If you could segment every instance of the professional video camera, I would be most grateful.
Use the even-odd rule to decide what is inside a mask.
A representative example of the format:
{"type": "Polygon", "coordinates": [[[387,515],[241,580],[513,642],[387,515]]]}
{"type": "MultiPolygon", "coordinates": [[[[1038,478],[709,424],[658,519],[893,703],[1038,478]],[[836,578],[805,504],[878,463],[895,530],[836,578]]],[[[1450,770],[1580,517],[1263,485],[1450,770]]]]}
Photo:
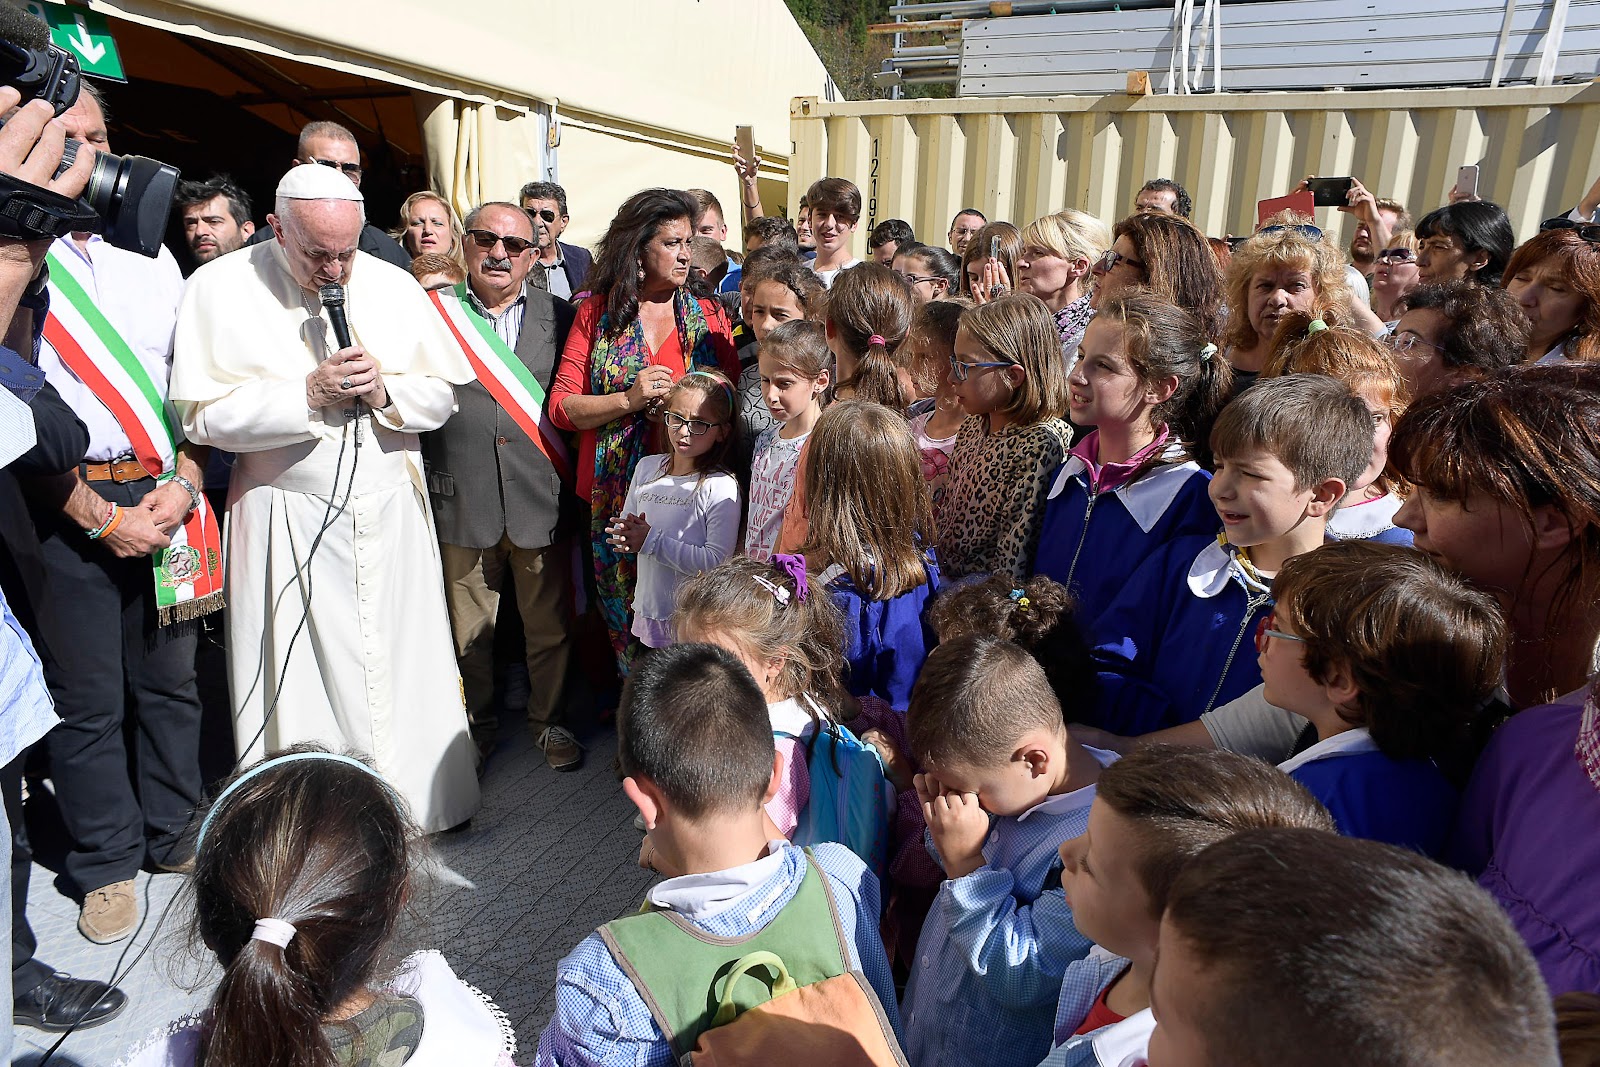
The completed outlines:
{"type": "MultiPolygon", "coordinates": [[[[102,232],[109,243],[151,257],[158,255],[180,173],[170,165],[143,156],[122,156],[97,151],[92,173],[82,199],[75,200],[0,173],[0,236],[28,240],[60,237],[73,232],[102,232]]],[[[48,25],[9,3],[0,0],[0,83],[18,89],[24,103],[37,97],[51,103],[58,117],[73,106],[82,90],[80,69],[75,57],[51,43],[48,25]]],[[[68,138],[59,173],[72,165],[83,144],[68,138]]]]}

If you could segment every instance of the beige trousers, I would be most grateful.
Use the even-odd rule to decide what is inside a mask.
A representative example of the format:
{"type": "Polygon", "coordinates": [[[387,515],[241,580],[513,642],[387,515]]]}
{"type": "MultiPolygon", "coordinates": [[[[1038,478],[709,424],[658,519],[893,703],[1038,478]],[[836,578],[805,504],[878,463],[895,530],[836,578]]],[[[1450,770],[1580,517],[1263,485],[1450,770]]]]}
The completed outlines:
{"type": "Polygon", "coordinates": [[[493,652],[495,624],[503,581],[509,570],[525,634],[525,652],[530,691],[527,709],[528,724],[536,731],[560,724],[564,681],[571,653],[569,622],[571,615],[571,549],[564,541],[541,549],[522,549],[505,537],[497,546],[482,550],[440,543],[446,596],[469,722],[475,732],[493,733],[499,722],[494,702],[493,652]]]}

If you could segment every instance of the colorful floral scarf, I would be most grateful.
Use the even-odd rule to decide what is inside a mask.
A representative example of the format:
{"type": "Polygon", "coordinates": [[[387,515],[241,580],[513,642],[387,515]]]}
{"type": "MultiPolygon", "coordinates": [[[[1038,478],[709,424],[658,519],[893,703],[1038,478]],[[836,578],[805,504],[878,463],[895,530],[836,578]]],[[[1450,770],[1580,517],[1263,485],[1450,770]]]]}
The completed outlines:
{"type": "MultiPolygon", "coordinates": [[[[650,451],[654,427],[643,413],[627,415],[595,431],[594,477],[591,495],[591,532],[598,597],[620,669],[626,674],[630,628],[630,608],[637,572],[637,556],[616,554],[604,531],[615,516],[620,516],[636,464],[650,451]]],[[[625,392],[651,360],[642,324],[637,317],[616,336],[610,336],[610,314],[602,314],[590,360],[589,395],[602,395],[625,392]]],[[[683,370],[720,370],[712,343],[715,336],[697,299],[681,288],[674,297],[674,310],[680,347],[686,361],[683,370]]]]}
{"type": "Polygon", "coordinates": [[[1075,355],[1087,326],[1094,316],[1095,312],[1091,307],[1092,293],[1088,293],[1079,299],[1068,304],[1055,313],[1054,317],[1061,337],[1063,353],[1070,359],[1075,355]]]}

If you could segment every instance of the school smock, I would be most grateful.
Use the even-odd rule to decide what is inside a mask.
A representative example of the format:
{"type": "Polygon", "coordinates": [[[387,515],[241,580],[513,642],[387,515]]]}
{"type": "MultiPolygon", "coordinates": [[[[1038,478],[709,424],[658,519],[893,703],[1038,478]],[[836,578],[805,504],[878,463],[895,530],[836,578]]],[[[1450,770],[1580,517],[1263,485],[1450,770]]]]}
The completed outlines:
{"type": "Polygon", "coordinates": [[[1087,1018],[1099,997],[1119,975],[1129,967],[1129,961],[1095,944],[1085,957],[1069,964],[1064,972],[1053,1028],[1053,1044],[1059,1046],[1068,1042],[1087,1018]]]}
{"type": "Polygon", "coordinates": [[[889,600],[872,600],[863,596],[842,566],[832,565],[817,578],[843,616],[845,635],[845,683],[853,696],[877,696],[902,713],[909,705],[911,691],[928,651],[937,641],[926,621],[926,608],[939,589],[939,570],[932,557],[925,558],[927,581],[889,600]]]}
{"type": "MultiPolygon", "coordinates": [[[[1076,930],[1060,881],[1059,844],[1084,832],[1095,790],[1091,785],[1048,799],[1016,817],[995,818],[982,852],[986,864],[968,875],[943,881],[922,928],[902,1005],[907,1059],[913,1067],[984,1063],[985,1067],[1032,1067],[1050,1048],[1054,1013],[1066,965],[1088,954],[1091,942],[1076,930]]],[[[1115,753],[1086,749],[1104,767],[1115,761],[1115,753]]],[[[935,853],[930,833],[926,847],[935,853]]]]}
{"type": "Polygon", "coordinates": [[[1365,726],[1333,734],[1277,766],[1307,788],[1330,812],[1341,834],[1401,846],[1437,859],[1442,855],[1459,807],[1459,795],[1432,760],[1422,759],[1396,760],[1380,752],[1365,726]]]}
{"type": "MultiPolygon", "coordinates": [[[[538,1042],[535,1067],[671,1067],[675,1062],[671,1048],[640,994],[597,933],[592,933],[557,965],[556,1010],[538,1042]]],[[[662,881],[647,893],[650,903],[673,912],[705,936],[741,938],[763,930],[795,897],[806,871],[806,851],[783,841],[770,842],[768,854],[748,864],[718,872],[688,875],[662,881]]],[[[881,1003],[897,1038],[901,1032],[892,976],[879,931],[880,893],[878,880],[859,858],[842,845],[826,843],[811,846],[811,854],[830,891],[849,947],[848,965],[863,974],[881,1003]]]]}
{"type": "MultiPolygon", "coordinates": [[[[456,976],[442,955],[436,951],[424,951],[408,955],[388,989],[391,993],[412,998],[421,1005],[424,1025],[421,1041],[406,1063],[407,1067],[513,1067],[516,1044],[515,1033],[505,1013],[485,995],[456,976]]],[[[124,1067],[194,1067],[198,1059],[201,1019],[192,1015],[174,1023],[123,1060],[124,1067]]]]}
{"type": "Polygon", "coordinates": [[[1325,528],[1328,540],[1365,540],[1387,544],[1397,544],[1412,548],[1414,537],[1412,531],[1396,525],[1393,519],[1405,502],[1391,492],[1379,497],[1353,505],[1342,505],[1332,513],[1325,528]]]}
{"type": "MultiPolygon", "coordinates": [[[[1496,729],[1475,768],[1464,793],[1449,858],[1468,873],[1498,902],[1536,959],[1552,995],[1572,991],[1600,992],[1600,895],[1595,884],[1600,865],[1600,784],[1587,773],[1577,748],[1586,712],[1582,692],[1555,704],[1525,709],[1496,729]]],[[[1589,719],[1593,741],[1600,721],[1589,719]]]]}
{"type": "MultiPolygon", "coordinates": [[[[1217,513],[1206,490],[1211,476],[1192,461],[1162,461],[1136,479],[1107,490],[1092,487],[1088,464],[1079,453],[1086,443],[1081,441],[1056,475],[1045,504],[1041,535],[1034,570],[1066,586],[1077,600],[1079,621],[1088,626],[1108,607],[1135,570],[1159,547],[1182,537],[1211,535],[1218,525],[1217,513]]],[[[1182,455],[1181,447],[1170,449],[1168,455],[1182,455]]]]}
{"type": "Polygon", "coordinates": [[[1093,716],[1082,721],[1124,736],[1135,736],[1187,722],[1243,694],[1262,682],[1253,638],[1257,622],[1272,610],[1270,588],[1251,577],[1217,538],[1184,538],[1160,548],[1132,574],[1118,595],[1091,627],[1091,647],[1100,669],[1101,696],[1093,716]]]}

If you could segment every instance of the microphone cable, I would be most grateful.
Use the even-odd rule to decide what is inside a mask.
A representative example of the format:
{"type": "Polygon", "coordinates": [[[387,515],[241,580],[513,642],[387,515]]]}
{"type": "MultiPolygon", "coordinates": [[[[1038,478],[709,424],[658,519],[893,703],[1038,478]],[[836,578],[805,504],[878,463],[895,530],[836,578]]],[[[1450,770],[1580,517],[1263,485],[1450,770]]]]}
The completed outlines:
{"type": "MultiPolygon", "coordinates": [[[[226,777],[231,778],[239,772],[248,753],[264,735],[276,712],[295,645],[308,622],[313,588],[311,565],[326,533],[346,513],[351,500],[360,457],[360,444],[358,435],[345,485],[343,502],[339,500],[341,475],[352,432],[353,420],[348,420],[343,427],[329,496],[322,520],[304,559],[285,584],[279,595],[280,600],[304,576],[301,615],[288,643],[275,690],[260,727],[242,749],[226,777]]],[[[164,905],[148,941],[124,968],[123,963],[148,921],[151,879],[147,878],[144,889],[145,903],[140,920],[118,958],[107,984],[115,989],[132,973],[157,943],[168,917],[182,894],[180,887],[164,905]]],[[[70,1036],[79,1030],[92,1004],[85,1007],[81,1016],[62,1031],[35,1066],[46,1067],[70,1036]]],[[[193,812],[179,837],[187,836],[201,817],[202,808],[193,812]]],[[[263,649],[258,665],[256,681],[267,671],[266,654],[263,649]]]]}

